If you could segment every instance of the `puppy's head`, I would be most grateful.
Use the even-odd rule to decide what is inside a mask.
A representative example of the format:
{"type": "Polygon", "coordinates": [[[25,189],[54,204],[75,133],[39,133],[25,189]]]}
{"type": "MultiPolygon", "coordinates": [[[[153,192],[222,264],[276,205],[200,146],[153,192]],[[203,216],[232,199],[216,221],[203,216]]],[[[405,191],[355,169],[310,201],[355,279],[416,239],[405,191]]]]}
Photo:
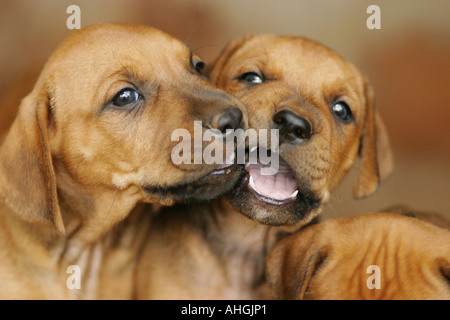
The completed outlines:
{"type": "Polygon", "coordinates": [[[321,205],[329,199],[331,191],[336,187],[353,164],[358,155],[362,158],[358,176],[353,195],[359,198],[367,196],[375,191],[379,183],[392,171],[392,159],[385,129],[375,109],[372,90],[365,78],[354,66],[344,60],[333,51],[313,41],[299,37],[263,35],[245,37],[231,42],[220,55],[210,71],[210,79],[221,88],[235,95],[246,105],[249,115],[249,127],[257,129],[277,129],[279,134],[279,150],[272,145],[272,156],[279,156],[279,168],[275,175],[262,176],[260,169],[265,165],[259,163],[247,165],[247,175],[229,195],[230,202],[244,214],[260,222],[273,225],[281,225],[308,222],[320,211],[321,205]]]}
{"type": "Polygon", "coordinates": [[[277,243],[267,258],[267,277],[276,299],[388,299],[450,299],[450,232],[414,218],[394,214],[378,213],[337,219],[330,219],[315,225],[308,226],[277,243]]]}
{"type": "Polygon", "coordinates": [[[205,164],[201,156],[206,143],[202,143],[203,132],[207,129],[215,130],[216,139],[207,146],[220,151],[224,149],[221,142],[226,130],[246,127],[246,110],[238,99],[216,88],[201,74],[202,62],[188,47],[165,33],[149,27],[124,24],[103,24],[84,28],[74,33],[58,47],[46,64],[32,92],[23,100],[19,114],[1,150],[2,171],[7,178],[2,184],[5,190],[3,195],[15,210],[40,222],[52,221],[59,230],[63,230],[58,211],[57,195],[63,187],[72,189],[83,186],[85,192],[91,188],[102,188],[119,192],[133,188],[135,197],[145,201],[169,204],[181,199],[208,199],[216,197],[232,187],[243,169],[234,165],[225,168],[218,163],[205,164]],[[182,162],[173,161],[173,150],[184,157],[182,162]],[[193,157],[200,153],[200,162],[193,157]],[[201,140],[195,144],[194,139],[201,140]]]}

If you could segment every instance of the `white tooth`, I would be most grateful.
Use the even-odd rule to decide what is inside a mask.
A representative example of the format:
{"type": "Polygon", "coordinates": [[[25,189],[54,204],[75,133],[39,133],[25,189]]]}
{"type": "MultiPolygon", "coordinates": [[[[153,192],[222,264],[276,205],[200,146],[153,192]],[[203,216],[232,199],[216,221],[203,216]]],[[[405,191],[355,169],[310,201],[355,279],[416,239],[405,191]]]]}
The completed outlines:
{"type": "Polygon", "coordinates": [[[294,191],[290,196],[290,198],[293,198],[297,196],[298,192],[298,190],[294,191]]]}
{"type": "Polygon", "coordinates": [[[250,166],[250,162],[247,162],[245,165],[245,169],[246,169],[250,166]]]}
{"type": "Polygon", "coordinates": [[[253,179],[253,178],[250,174],[249,184],[252,188],[253,189],[256,191],[255,186],[253,179]]]}
{"type": "Polygon", "coordinates": [[[251,152],[255,151],[257,148],[257,146],[255,146],[251,148],[250,151],[251,152]]]}

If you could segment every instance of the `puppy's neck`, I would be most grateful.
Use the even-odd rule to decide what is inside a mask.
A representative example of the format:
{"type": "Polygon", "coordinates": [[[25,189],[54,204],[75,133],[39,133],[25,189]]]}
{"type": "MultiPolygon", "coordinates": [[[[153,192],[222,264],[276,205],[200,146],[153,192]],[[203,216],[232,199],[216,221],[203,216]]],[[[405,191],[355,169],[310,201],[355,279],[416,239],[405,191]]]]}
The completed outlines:
{"type": "Polygon", "coordinates": [[[76,243],[81,246],[91,243],[97,240],[114,227],[119,222],[126,218],[136,206],[140,198],[137,188],[131,187],[122,190],[100,185],[83,185],[70,175],[62,164],[55,161],[55,171],[58,188],[58,198],[66,230],[66,236],[71,238],[71,243],[76,243]]]}
{"type": "Polygon", "coordinates": [[[265,258],[277,240],[278,234],[277,228],[260,224],[247,218],[233,208],[227,203],[223,203],[223,211],[216,210],[215,216],[216,222],[207,236],[207,240],[214,254],[217,255],[223,264],[223,274],[227,276],[230,280],[230,292],[237,295],[233,297],[239,299],[264,299],[269,298],[267,285],[265,281],[265,258]]]}
{"type": "MultiPolygon", "coordinates": [[[[247,218],[238,212],[224,199],[220,199],[209,202],[192,203],[162,209],[151,223],[151,228],[147,245],[151,248],[148,252],[164,252],[164,256],[157,256],[153,254],[144,256],[146,267],[143,273],[150,278],[149,285],[154,286],[158,281],[153,274],[148,274],[148,270],[155,267],[162,268],[170,283],[164,286],[177,288],[176,292],[188,292],[179,298],[193,299],[207,297],[214,299],[261,299],[268,298],[265,280],[264,262],[269,251],[276,242],[279,229],[257,223],[247,218]],[[179,288],[180,284],[186,284],[179,288]],[[191,286],[195,291],[190,290],[191,286]]],[[[162,298],[155,294],[149,298],[162,298]]]]}

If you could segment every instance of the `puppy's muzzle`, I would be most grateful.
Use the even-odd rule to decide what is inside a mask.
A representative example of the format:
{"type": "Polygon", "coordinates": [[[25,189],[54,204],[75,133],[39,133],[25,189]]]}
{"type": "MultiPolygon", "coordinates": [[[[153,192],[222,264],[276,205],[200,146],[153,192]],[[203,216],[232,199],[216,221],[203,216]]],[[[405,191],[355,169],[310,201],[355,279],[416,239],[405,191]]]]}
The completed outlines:
{"type": "MultiPolygon", "coordinates": [[[[268,167],[258,160],[256,164],[246,164],[246,173],[241,181],[227,196],[232,205],[245,215],[261,223],[276,226],[296,224],[300,222],[308,222],[318,213],[322,202],[321,195],[315,193],[311,188],[310,182],[297,173],[302,170],[295,167],[296,162],[288,152],[288,158],[283,159],[283,153],[274,152],[279,155],[277,169],[272,175],[264,175],[260,173],[262,168],[268,167]]],[[[300,154],[304,152],[302,147],[310,141],[314,133],[312,117],[308,117],[290,110],[288,106],[283,105],[278,112],[272,116],[269,126],[279,131],[279,145],[288,144],[300,154]]]]}

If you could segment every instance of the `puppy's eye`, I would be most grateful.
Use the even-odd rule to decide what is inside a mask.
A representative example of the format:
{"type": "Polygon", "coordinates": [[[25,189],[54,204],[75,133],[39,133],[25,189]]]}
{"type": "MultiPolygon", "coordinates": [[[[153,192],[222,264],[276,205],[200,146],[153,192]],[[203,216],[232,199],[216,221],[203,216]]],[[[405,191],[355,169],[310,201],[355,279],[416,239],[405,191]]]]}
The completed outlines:
{"type": "Polygon", "coordinates": [[[194,68],[197,72],[198,73],[201,75],[202,75],[202,72],[205,67],[205,63],[201,61],[199,61],[194,63],[194,68]]]}
{"type": "Polygon", "coordinates": [[[116,94],[112,100],[113,105],[120,107],[122,107],[127,106],[136,102],[140,99],[141,99],[141,95],[136,91],[132,89],[127,88],[120,91],[116,94]]]}
{"type": "Polygon", "coordinates": [[[344,102],[341,101],[336,103],[332,106],[332,110],[336,117],[343,121],[345,123],[351,122],[354,118],[349,106],[344,102]]]}
{"type": "Polygon", "coordinates": [[[202,61],[197,58],[195,58],[193,57],[191,61],[193,67],[196,71],[198,74],[203,75],[202,72],[205,67],[206,64],[202,61]]]}
{"type": "Polygon", "coordinates": [[[254,72],[248,72],[246,73],[245,73],[240,76],[239,75],[239,80],[252,84],[259,84],[263,82],[264,82],[264,77],[254,72]]]}

